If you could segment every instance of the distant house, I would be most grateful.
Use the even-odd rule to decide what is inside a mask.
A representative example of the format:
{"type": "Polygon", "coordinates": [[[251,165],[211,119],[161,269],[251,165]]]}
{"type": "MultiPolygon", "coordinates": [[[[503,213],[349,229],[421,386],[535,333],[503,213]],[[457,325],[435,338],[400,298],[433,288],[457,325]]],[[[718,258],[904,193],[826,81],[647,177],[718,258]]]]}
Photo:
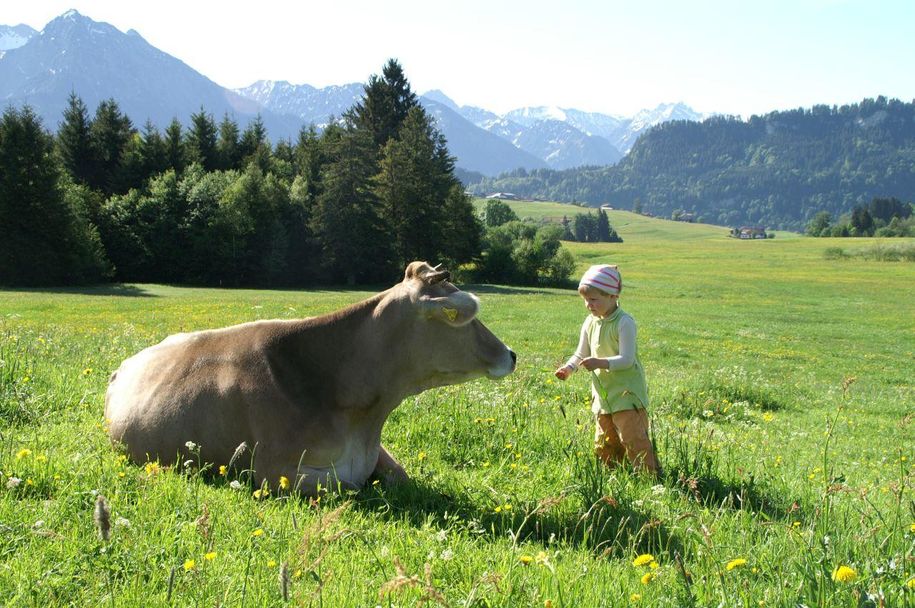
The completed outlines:
{"type": "Polygon", "coordinates": [[[600,209],[605,212],[608,211],[614,210],[614,207],[610,205],[606,204],[604,204],[600,206],[600,209]]]}
{"type": "Polygon", "coordinates": [[[486,196],[486,199],[512,200],[519,200],[519,198],[516,194],[508,192],[497,192],[486,196]]]}
{"type": "Polygon", "coordinates": [[[695,221],[695,214],[686,212],[688,213],[682,213],[674,219],[676,219],[676,221],[687,222],[691,223],[695,221]]]}
{"type": "Polygon", "coordinates": [[[764,239],[768,238],[765,228],[762,226],[743,226],[735,230],[737,238],[746,240],[753,239],[764,239]]]}

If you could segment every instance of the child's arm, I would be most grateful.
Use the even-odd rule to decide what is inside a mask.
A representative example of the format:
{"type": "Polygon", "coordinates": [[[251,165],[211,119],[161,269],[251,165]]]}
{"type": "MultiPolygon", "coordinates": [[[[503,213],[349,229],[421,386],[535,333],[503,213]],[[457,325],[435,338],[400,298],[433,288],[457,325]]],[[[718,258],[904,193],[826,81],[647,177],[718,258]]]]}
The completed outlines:
{"type": "Polygon", "coordinates": [[[579,343],[575,352],[566,363],[555,371],[554,375],[561,380],[567,379],[570,375],[576,371],[583,360],[590,356],[590,346],[588,338],[587,329],[588,320],[586,319],[581,331],[579,343]]]}
{"type": "Polygon", "coordinates": [[[580,365],[590,371],[596,369],[607,369],[612,371],[626,369],[632,366],[635,362],[636,342],[637,333],[635,321],[631,317],[625,316],[619,320],[619,355],[606,358],[589,357],[581,361],[580,365]]]}

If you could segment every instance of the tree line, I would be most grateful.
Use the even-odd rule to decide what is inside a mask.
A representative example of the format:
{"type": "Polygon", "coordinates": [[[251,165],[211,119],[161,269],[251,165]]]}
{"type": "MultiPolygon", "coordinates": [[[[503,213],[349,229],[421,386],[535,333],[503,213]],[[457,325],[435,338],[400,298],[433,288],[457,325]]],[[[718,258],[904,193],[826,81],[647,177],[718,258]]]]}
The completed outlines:
{"type": "MultiPolygon", "coordinates": [[[[228,114],[219,123],[202,107],[185,129],[176,119],[162,131],[148,121],[139,131],[112,98],[99,104],[93,116],[76,93],[72,94],[56,135],[49,134],[30,107],[8,108],[0,119],[0,285],[55,285],[109,280],[211,285],[289,286],[293,285],[390,282],[410,260],[423,259],[466,268],[480,277],[505,276],[526,283],[561,280],[548,262],[559,249],[558,238],[530,269],[501,273],[505,260],[493,261],[492,242],[455,173],[447,142],[417,100],[399,63],[392,59],[364,85],[364,98],[320,132],[313,126],[302,128],[296,141],[269,142],[263,123],[256,118],[243,131],[228,114]]],[[[511,251],[535,248],[535,235],[520,232],[511,237],[511,251]]],[[[508,259],[515,268],[527,256],[517,255],[508,259]]]]}
{"type": "Polygon", "coordinates": [[[676,209],[693,214],[697,221],[727,226],[756,225],[802,231],[818,212],[827,211],[834,219],[875,198],[895,198],[912,201],[915,183],[915,104],[880,97],[839,107],[819,105],[809,109],[775,112],[745,120],[727,116],[712,117],[702,122],[673,121],[660,124],[643,134],[623,161],[612,167],[585,167],[561,171],[546,169],[513,171],[494,178],[486,178],[471,187],[474,192],[510,191],[525,197],[628,208],[638,205],[647,213],[668,218],[676,209]]]}

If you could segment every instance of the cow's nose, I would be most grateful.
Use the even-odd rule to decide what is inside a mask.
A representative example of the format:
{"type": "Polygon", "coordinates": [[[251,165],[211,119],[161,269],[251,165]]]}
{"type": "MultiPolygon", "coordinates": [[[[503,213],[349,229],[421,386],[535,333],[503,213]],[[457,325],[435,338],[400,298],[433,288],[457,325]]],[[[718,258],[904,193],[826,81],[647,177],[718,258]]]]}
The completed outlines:
{"type": "Polygon", "coordinates": [[[512,365],[514,369],[517,360],[517,356],[516,354],[513,350],[509,350],[512,361],[512,365]]]}

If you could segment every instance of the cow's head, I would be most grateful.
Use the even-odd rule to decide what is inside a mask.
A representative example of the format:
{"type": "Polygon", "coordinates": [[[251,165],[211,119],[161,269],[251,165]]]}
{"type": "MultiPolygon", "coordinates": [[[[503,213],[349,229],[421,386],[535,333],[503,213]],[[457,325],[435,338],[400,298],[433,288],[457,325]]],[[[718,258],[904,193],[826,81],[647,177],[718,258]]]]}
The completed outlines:
{"type": "Polygon", "coordinates": [[[458,289],[450,281],[450,273],[423,262],[413,262],[407,267],[402,285],[408,295],[415,318],[412,346],[420,357],[430,387],[461,382],[483,375],[498,379],[509,374],[515,369],[516,355],[476,318],[480,304],[476,296],[458,289]]]}

